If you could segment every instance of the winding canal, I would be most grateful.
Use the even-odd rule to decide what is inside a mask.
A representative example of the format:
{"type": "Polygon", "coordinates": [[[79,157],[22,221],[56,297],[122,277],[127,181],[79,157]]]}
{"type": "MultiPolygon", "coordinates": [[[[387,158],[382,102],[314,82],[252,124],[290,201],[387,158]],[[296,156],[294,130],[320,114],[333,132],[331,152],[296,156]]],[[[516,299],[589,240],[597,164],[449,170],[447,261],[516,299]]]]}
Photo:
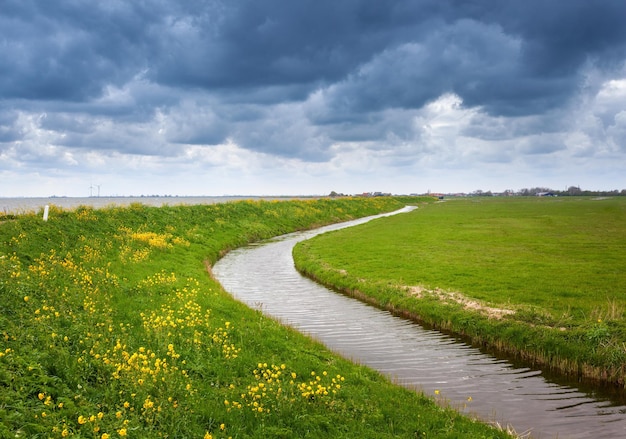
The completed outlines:
{"type": "MultiPolygon", "coordinates": [[[[539,371],[517,366],[505,360],[495,358],[442,333],[425,329],[418,325],[329,290],[302,276],[295,270],[291,252],[296,243],[321,233],[355,225],[389,214],[384,214],[304,232],[285,235],[269,242],[232,251],[213,266],[213,273],[226,290],[239,300],[320,341],[334,351],[349,359],[377,370],[404,386],[419,390],[448,402],[460,411],[487,421],[511,426],[520,435],[531,433],[533,438],[626,438],[626,406],[584,392],[576,388],[551,382],[539,371]]],[[[391,214],[406,212],[410,207],[391,214]]]]}

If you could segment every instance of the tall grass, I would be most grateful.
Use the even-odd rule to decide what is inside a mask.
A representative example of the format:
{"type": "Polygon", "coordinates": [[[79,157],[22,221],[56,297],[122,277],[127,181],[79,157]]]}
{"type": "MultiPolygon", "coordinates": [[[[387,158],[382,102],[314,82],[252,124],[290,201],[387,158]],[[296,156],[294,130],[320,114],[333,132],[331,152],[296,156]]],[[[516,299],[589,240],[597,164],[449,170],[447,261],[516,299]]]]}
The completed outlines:
{"type": "Polygon", "coordinates": [[[206,270],[221,254],[240,245],[290,231],[396,209],[403,204],[396,198],[273,202],[241,202],[202,206],[168,206],[157,208],[136,205],[95,210],[84,206],[68,212],[52,207],[49,222],[42,222],[41,212],[4,219],[0,226],[0,437],[164,438],[377,437],[507,437],[504,433],[437,406],[428,398],[395,386],[371,370],[347,362],[311,340],[244,306],[225,293],[206,270]]]}
{"type": "Polygon", "coordinates": [[[626,382],[626,295],[626,200],[619,197],[599,200],[590,198],[479,198],[430,204],[410,214],[380,220],[376,222],[318,237],[297,246],[294,252],[298,269],[339,289],[364,296],[380,305],[434,326],[471,337],[476,343],[490,346],[564,373],[623,386],[626,382]]]}

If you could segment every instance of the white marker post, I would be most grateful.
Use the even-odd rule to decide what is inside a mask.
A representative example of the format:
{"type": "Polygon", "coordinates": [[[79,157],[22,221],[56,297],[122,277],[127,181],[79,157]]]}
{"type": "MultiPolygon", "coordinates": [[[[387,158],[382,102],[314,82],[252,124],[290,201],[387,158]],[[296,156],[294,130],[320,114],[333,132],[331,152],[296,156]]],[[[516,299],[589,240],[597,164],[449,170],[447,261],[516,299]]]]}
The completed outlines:
{"type": "Polygon", "coordinates": [[[43,220],[46,221],[48,220],[49,209],[49,205],[45,205],[44,210],[43,216],[43,220]]]}

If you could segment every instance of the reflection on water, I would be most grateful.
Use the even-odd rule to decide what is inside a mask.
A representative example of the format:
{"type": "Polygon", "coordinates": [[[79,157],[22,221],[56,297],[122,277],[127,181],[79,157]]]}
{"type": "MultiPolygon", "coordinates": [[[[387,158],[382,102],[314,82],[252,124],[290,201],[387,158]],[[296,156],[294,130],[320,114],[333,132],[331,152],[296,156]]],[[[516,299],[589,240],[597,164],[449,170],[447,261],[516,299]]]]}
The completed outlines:
{"type": "Polygon", "coordinates": [[[250,306],[278,319],[317,339],[345,357],[378,370],[404,386],[420,389],[431,396],[438,390],[438,398],[443,398],[464,413],[478,415],[481,419],[511,425],[520,434],[530,431],[535,438],[626,438],[626,407],[607,401],[598,400],[576,389],[547,381],[540,371],[517,367],[507,361],[495,358],[439,332],[424,329],[418,325],[329,290],[299,275],[294,267],[291,251],[296,243],[322,232],[367,221],[363,219],[357,221],[277,238],[270,243],[232,251],[215,265],[212,272],[226,290],[250,306]]]}

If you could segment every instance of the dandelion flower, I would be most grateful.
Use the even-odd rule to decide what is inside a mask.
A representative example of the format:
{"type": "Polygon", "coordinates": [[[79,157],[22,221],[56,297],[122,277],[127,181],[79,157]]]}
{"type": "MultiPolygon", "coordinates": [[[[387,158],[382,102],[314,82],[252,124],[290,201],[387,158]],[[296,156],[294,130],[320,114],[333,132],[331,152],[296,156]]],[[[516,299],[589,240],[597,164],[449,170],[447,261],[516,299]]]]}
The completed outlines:
{"type": "Polygon", "coordinates": [[[440,393],[440,392],[437,388],[434,392],[435,395],[439,395],[440,393]]]}
{"type": "Polygon", "coordinates": [[[118,430],[117,429],[118,434],[122,437],[128,436],[127,435],[127,430],[126,428],[122,428],[118,430]]]}
{"type": "Polygon", "coordinates": [[[82,415],[78,417],[78,423],[81,425],[86,423],[87,421],[87,419],[83,416],[82,415]]]}

